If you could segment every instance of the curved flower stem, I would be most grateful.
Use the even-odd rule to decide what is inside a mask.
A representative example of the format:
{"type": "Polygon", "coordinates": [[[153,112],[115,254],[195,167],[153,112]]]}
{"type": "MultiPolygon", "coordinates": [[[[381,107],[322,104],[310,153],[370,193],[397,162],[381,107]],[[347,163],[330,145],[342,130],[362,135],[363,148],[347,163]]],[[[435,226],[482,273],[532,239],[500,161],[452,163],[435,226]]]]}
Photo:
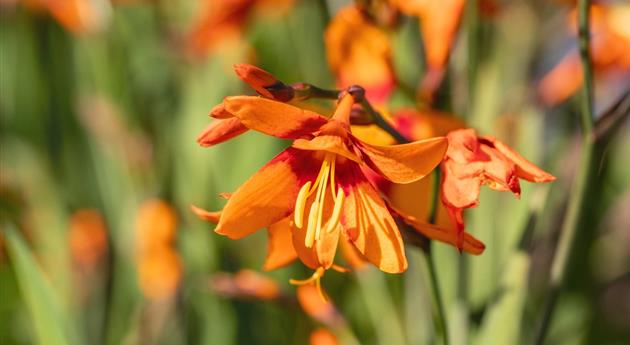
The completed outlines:
{"type": "MultiPolygon", "coordinates": [[[[430,240],[428,246],[425,252],[429,274],[429,278],[436,311],[436,325],[439,332],[442,332],[445,345],[449,345],[449,338],[446,321],[446,315],[437,278],[437,269],[431,253],[431,244],[430,240]]],[[[409,143],[410,141],[394,128],[383,118],[381,114],[374,109],[365,97],[361,97],[359,101],[363,108],[371,117],[375,124],[392,136],[400,143],[409,143]]],[[[434,170],[434,180],[431,207],[431,211],[429,219],[429,223],[434,223],[437,217],[439,197],[439,187],[440,175],[439,168],[434,170]]]]}
{"type": "Polygon", "coordinates": [[[592,67],[589,46],[590,41],[589,30],[589,22],[590,0],[579,0],[578,5],[579,44],[584,80],[582,95],[581,123],[582,127],[582,137],[581,159],[575,179],[573,189],[561,231],[558,246],[552,263],[550,281],[550,293],[544,306],[542,321],[535,338],[535,345],[543,343],[556,306],[557,298],[562,287],[569,267],[571,257],[573,253],[574,243],[578,232],[581,215],[581,211],[584,206],[586,194],[593,170],[592,167],[594,159],[593,111],[593,86],[592,67]]]}

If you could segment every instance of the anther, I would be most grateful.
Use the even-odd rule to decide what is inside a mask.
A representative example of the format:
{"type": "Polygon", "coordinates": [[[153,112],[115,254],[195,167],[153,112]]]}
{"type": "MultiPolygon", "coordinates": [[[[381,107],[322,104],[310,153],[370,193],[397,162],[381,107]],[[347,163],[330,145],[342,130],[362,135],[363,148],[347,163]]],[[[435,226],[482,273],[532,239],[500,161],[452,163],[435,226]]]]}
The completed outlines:
{"type": "Polygon", "coordinates": [[[311,185],[311,181],[307,181],[302,187],[299,192],[297,197],[296,202],[294,213],[294,222],[297,228],[301,229],[303,225],[303,218],[305,205],[308,197],[311,185]]]}

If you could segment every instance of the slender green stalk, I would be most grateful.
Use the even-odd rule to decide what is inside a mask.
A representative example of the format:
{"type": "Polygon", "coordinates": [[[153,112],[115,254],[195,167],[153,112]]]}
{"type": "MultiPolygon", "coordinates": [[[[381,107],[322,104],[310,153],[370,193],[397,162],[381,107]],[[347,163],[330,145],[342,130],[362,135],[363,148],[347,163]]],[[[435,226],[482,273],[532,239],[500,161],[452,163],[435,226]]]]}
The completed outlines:
{"type": "Polygon", "coordinates": [[[574,243],[578,233],[581,214],[585,202],[585,198],[592,172],[592,165],[594,157],[593,114],[593,87],[592,68],[589,47],[590,40],[589,29],[589,18],[590,0],[579,0],[578,5],[579,44],[584,80],[582,92],[582,103],[580,115],[583,136],[581,158],[564,222],[561,229],[560,238],[551,268],[550,285],[550,294],[544,307],[542,322],[535,339],[535,345],[543,343],[556,306],[557,298],[564,282],[570,264],[570,260],[573,254],[574,243]]]}
{"type": "Polygon", "coordinates": [[[303,83],[298,83],[291,86],[295,93],[295,98],[299,100],[303,100],[315,98],[327,99],[331,99],[335,100],[338,98],[341,91],[339,90],[335,90],[323,89],[318,87],[311,84],[303,83]]]}
{"type": "Polygon", "coordinates": [[[437,270],[436,265],[431,252],[431,247],[432,245],[430,241],[429,245],[429,249],[426,253],[427,264],[429,272],[432,295],[434,299],[434,303],[437,311],[436,322],[437,320],[437,328],[442,332],[443,336],[443,340],[445,345],[450,345],[449,333],[447,328],[446,317],[445,318],[446,313],[437,278],[437,270]]]}
{"type": "MultiPolygon", "coordinates": [[[[446,321],[445,312],[440,289],[438,285],[436,265],[431,254],[431,242],[429,242],[429,246],[426,252],[426,257],[429,274],[429,278],[436,311],[436,325],[439,332],[442,332],[445,345],[450,345],[446,321]]],[[[374,110],[370,103],[363,97],[360,102],[366,112],[368,112],[375,123],[393,137],[400,143],[407,143],[410,141],[394,128],[383,118],[381,114],[374,110]]],[[[439,185],[440,177],[439,168],[434,171],[434,180],[431,207],[429,219],[430,223],[434,223],[437,216],[439,197],[439,185]]]]}
{"type": "MultiPolygon", "coordinates": [[[[443,334],[444,344],[450,344],[449,334],[445,317],[446,313],[437,279],[437,269],[434,261],[432,255],[431,247],[433,242],[429,242],[428,250],[426,254],[431,284],[434,300],[437,310],[437,318],[438,326],[441,330],[443,334]]],[[[440,168],[434,170],[433,176],[434,182],[433,180],[431,207],[429,217],[429,223],[434,224],[436,221],[439,207],[440,183],[441,177],[440,168]]]]}

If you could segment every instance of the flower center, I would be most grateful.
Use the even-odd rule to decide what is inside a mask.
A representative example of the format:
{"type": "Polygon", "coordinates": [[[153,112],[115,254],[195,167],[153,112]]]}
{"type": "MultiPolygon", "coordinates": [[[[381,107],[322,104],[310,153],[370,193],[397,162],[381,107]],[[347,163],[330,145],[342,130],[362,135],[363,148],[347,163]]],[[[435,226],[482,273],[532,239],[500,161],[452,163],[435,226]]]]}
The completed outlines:
{"type": "Polygon", "coordinates": [[[330,233],[338,226],[342,207],[345,199],[345,195],[341,187],[336,188],[335,176],[336,154],[330,153],[326,153],[318,175],[314,182],[308,181],[300,189],[296,202],[294,214],[294,221],[295,225],[298,229],[302,229],[305,210],[308,198],[315,193],[315,197],[312,203],[309,211],[306,229],[305,244],[306,248],[311,248],[316,240],[319,240],[323,232],[330,233]],[[333,211],[324,228],[322,227],[323,221],[323,211],[324,211],[327,188],[330,183],[330,190],[334,203],[333,211]]]}

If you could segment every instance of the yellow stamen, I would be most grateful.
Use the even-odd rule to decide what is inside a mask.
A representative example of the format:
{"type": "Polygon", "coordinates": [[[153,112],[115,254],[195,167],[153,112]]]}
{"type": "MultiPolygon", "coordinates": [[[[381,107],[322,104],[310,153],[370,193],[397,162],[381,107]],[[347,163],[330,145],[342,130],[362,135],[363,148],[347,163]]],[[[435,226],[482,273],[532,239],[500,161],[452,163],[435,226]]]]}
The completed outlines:
{"type": "Polygon", "coordinates": [[[319,205],[318,201],[316,199],[311,206],[308,217],[309,216],[307,229],[305,237],[305,245],[308,249],[312,247],[315,239],[315,230],[317,218],[316,215],[318,211],[319,205]]]}
{"type": "Polygon", "coordinates": [[[308,181],[301,187],[297,197],[294,209],[294,224],[299,229],[304,228],[304,214],[307,202],[312,194],[315,193],[315,197],[310,207],[309,211],[305,237],[305,246],[311,249],[315,241],[320,239],[323,234],[331,232],[338,226],[341,212],[345,198],[342,188],[337,188],[335,178],[336,154],[328,152],[326,152],[319,172],[314,182],[308,181]],[[332,214],[327,223],[323,218],[327,189],[330,182],[330,192],[334,202],[334,206],[332,214]],[[321,228],[323,223],[326,223],[324,229],[321,228]]]}
{"type": "Polygon", "coordinates": [[[339,265],[334,264],[330,267],[334,270],[341,273],[345,273],[350,272],[350,269],[347,268],[339,265]]]}
{"type": "Polygon", "coordinates": [[[325,301],[328,301],[322,289],[321,284],[321,279],[325,273],[325,269],[322,267],[318,267],[312,275],[312,276],[306,279],[302,280],[290,279],[289,283],[293,285],[304,285],[314,283],[321,298],[325,301]]]}
{"type": "Polygon", "coordinates": [[[316,197],[316,201],[318,200],[319,207],[317,215],[317,222],[315,238],[319,241],[322,225],[322,221],[325,197],[327,184],[329,175],[327,170],[324,176],[316,197]]]}
{"type": "Polygon", "coordinates": [[[297,228],[301,229],[303,225],[303,217],[305,205],[308,197],[310,188],[312,183],[308,180],[302,187],[299,192],[296,202],[294,213],[294,221],[297,228]]]}
{"type": "Polygon", "coordinates": [[[331,167],[330,176],[330,188],[333,199],[336,200],[335,187],[335,173],[336,159],[336,155],[333,154],[332,157],[331,167]]]}
{"type": "Polygon", "coordinates": [[[344,203],[345,199],[345,195],[341,187],[337,190],[337,197],[335,201],[333,213],[332,214],[327,225],[327,233],[331,232],[338,226],[340,219],[342,207],[344,203]]]}

